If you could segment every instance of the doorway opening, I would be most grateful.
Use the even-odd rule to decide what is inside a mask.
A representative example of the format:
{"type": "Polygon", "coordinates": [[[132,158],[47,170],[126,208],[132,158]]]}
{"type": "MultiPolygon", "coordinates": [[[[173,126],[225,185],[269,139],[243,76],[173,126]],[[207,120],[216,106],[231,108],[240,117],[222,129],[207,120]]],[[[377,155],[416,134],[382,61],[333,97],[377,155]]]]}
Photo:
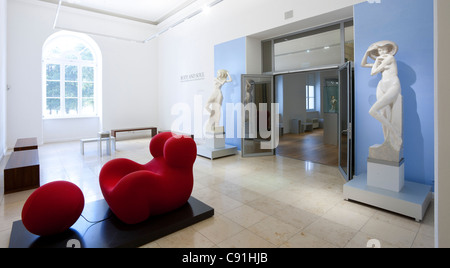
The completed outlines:
{"type": "MultiPolygon", "coordinates": [[[[354,30],[353,19],[344,19],[344,20],[269,39],[262,41],[262,73],[274,75],[275,102],[279,104],[280,112],[280,141],[275,153],[278,155],[326,165],[338,167],[346,163],[351,163],[351,154],[344,155],[341,151],[346,149],[340,135],[341,127],[344,134],[350,131],[351,126],[349,119],[342,121],[340,109],[346,109],[352,105],[347,100],[349,95],[345,92],[349,87],[343,85],[353,85],[348,80],[351,76],[345,77],[346,81],[342,81],[341,68],[354,61],[354,30]],[[349,155],[350,159],[343,159],[349,155]],[[346,98],[341,100],[341,96],[346,98]]],[[[348,139],[352,141],[351,135],[347,135],[348,139]]],[[[342,113],[343,117],[349,113],[342,113]]]]}
{"type": "Polygon", "coordinates": [[[276,150],[276,154],[282,156],[337,167],[339,155],[338,136],[339,88],[338,70],[334,68],[324,70],[293,73],[278,75],[275,78],[275,97],[280,106],[280,140],[279,145],[276,150]]]}

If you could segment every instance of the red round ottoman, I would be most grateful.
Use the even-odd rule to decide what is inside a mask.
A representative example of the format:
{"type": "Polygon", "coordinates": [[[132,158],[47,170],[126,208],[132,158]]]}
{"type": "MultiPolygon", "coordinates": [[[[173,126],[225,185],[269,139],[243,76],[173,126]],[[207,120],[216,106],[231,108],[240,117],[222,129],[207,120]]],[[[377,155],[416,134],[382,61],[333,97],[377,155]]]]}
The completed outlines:
{"type": "Polygon", "coordinates": [[[84,208],[84,197],[82,191],[75,184],[65,181],[57,181],[43,185],[31,194],[27,200],[22,210],[22,221],[26,229],[33,234],[41,236],[48,236],[61,233],[69,229],[79,218],[84,208]]]}

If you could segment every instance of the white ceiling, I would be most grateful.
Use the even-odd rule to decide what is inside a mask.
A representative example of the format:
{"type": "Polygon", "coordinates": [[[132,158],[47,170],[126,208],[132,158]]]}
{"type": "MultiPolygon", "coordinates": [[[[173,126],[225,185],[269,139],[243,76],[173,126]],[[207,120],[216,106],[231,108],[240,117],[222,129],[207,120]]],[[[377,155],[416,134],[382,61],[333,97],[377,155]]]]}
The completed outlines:
{"type": "MultiPolygon", "coordinates": [[[[71,7],[114,16],[148,23],[156,25],[162,22],[166,19],[197,1],[198,0],[63,0],[61,5],[71,7]]],[[[39,0],[42,1],[58,4],[60,0],[39,0]]]]}

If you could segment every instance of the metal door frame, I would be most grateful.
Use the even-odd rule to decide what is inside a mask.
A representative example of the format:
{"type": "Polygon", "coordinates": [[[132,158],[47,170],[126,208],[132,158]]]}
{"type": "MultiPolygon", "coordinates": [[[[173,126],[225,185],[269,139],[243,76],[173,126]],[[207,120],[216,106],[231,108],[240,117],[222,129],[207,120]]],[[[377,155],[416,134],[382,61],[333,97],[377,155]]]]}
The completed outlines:
{"type": "MultiPolygon", "coordinates": [[[[271,91],[270,91],[272,103],[268,104],[269,105],[276,102],[275,101],[274,75],[254,74],[255,75],[249,74],[242,74],[241,77],[241,96],[242,104],[245,105],[244,101],[246,94],[246,85],[245,81],[250,78],[261,79],[265,79],[269,78],[271,81],[271,91]]],[[[246,154],[244,145],[245,133],[245,109],[241,115],[241,128],[242,128],[241,132],[242,136],[241,141],[241,156],[244,157],[273,156],[276,152],[274,147],[271,152],[263,153],[258,153],[246,154]]],[[[274,113],[272,111],[271,116],[271,138],[275,137],[276,133],[275,134],[276,129],[274,126],[278,119],[274,117],[274,113]]]]}
{"type": "Polygon", "coordinates": [[[354,121],[354,66],[353,62],[347,62],[339,68],[338,74],[339,78],[339,110],[338,123],[339,127],[338,138],[338,146],[339,144],[338,153],[338,167],[341,173],[344,177],[346,181],[352,180],[354,173],[354,128],[355,130],[354,121]],[[347,131],[347,173],[341,166],[341,149],[341,139],[343,131],[347,131]],[[347,107],[345,107],[347,110],[347,122],[348,128],[344,130],[341,121],[341,115],[343,107],[342,102],[344,97],[347,99],[347,107]],[[346,95],[342,96],[341,84],[341,72],[345,69],[347,69],[347,86],[346,95]]]}

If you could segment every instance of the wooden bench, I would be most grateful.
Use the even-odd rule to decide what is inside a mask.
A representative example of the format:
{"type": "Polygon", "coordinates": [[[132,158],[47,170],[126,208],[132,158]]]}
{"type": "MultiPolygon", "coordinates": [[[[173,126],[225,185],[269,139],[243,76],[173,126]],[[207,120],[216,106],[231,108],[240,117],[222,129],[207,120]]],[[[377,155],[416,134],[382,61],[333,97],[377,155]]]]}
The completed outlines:
{"type": "Polygon", "coordinates": [[[4,172],[4,193],[6,194],[32,189],[38,188],[40,185],[40,176],[39,157],[38,150],[36,149],[33,150],[16,151],[12,153],[5,167],[4,172]]]}
{"type": "Polygon", "coordinates": [[[14,151],[35,150],[36,149],[38,149],[38,145],[37,138],[35,137],[33,138],[28,138],[18,139],[14,147],[14,151]]]}
{"type": "Polygon", "coordinates": [[[117,133],[122,132],[142,131],[147,130],[151,130],[152,132],[152,137],[157,135],[157,128],[155,127],[146,127],[142,128],[133,128],[121,129],[117,129],[111,130],[111,136],[115,138],[117,138],[117,133]]]}

